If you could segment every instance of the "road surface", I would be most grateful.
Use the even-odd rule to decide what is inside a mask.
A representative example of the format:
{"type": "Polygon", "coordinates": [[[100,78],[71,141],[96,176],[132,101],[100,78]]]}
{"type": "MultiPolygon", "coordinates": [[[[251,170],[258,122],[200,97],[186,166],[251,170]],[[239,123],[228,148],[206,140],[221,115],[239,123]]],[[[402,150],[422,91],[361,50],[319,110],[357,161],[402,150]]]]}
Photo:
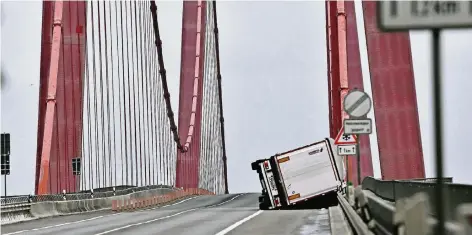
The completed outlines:
{"type": "Polygon", "coordinates": [[[60,234],[89,235],[101,235],[106,234],[115,235],[120,234],[133,235],[137,234],[144,235],[148,234],[191,235],[199,234],[206,235],[221,235],[278,234],[282,235],[331,234],[328,215],[328,210],[296,210],[274,211],[258,211],[258,198],[260,194],[250,193],[248,194],[235,194],[211,196],[200,196],[183,200],[164,207],[148,209],[132,212],[113,213],[109,211],[95,212],[51,218],[47,218],[1,226],[1,232],[5,235],[21,234],[30,235],[49,235],[60,234]]]}

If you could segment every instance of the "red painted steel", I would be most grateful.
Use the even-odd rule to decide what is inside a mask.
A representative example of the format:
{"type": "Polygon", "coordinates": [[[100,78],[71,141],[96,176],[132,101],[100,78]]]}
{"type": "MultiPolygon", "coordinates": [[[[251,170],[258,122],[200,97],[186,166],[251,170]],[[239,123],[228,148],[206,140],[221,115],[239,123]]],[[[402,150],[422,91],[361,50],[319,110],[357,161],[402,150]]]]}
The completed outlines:
{"type": "MultiPolygon", "coordinates": [[[[341,126],[344,119],[349,118],[348,114],[344,111],[343,107],[344,97],[348,94],[349,88],[348,80],[347,53],[347,35],[346,28],[347,30],[345,9],[344,5],[345,1],[341,0],[336,1],[336,6],[337,12],[336,12],[338,40],[338,51],[337,51],[339,58],[339,83],[340,103],[339,101],[340,110],[337,112],[340,112],[340,116],[341,126]]],[[[348,160],[346,163],[348,170],[348,174],[352,174],[355,170],[348,160]]],[[[348,180],[351,181],[354,179],[349,176],[348,180]]],[[[347,157],[349,159],[353,157],[347,157]]]]}
{"type": "Polygon", "coordinates": [[[338,43],[337,20],[336,16],[337,10],[336,5],[336,1],[326,1],[326,7],[327,41],[328,51],[327,49],[328,81],[329,108],[330,130],[330,134],[331,138],[335,138],[342,126],[341,121],[341,115],[340,111],[341,109],[340,102],[341,102],[339,90],[340,90],[339,73],[339,64],[338,43]]]}
{"type": "MultiPolygon", "coordinates": [[[[360,54],[358,35],[357,25],[355,11],[355,5],[354,1],[346,1],[345,5],[347,33],[347,57],[348,79],[350,89],[356,88],[359,90],[364,90],[362,72],[360,54]]],[[[360,135],[360,141],[361,165],[361,179],[367,176],[373,176],[373,169],[370,144],[370,139],[368,135],[360,135]]],[[[349,179],[357,179],[357,159],[353,158],[349,158],[349,164],[353,170],[349,172],[349,179]]],[[[357,180],[353,180],[354,185],[357,185],[357,180]]]]}
{"type": "MultiPolygon", "coordinates": [[[[347,78],[347,69],[345,21],[344,16],[344,1],[327,1],[326,9],[327,15],[328,38],[329,50],[328,63],[329,77],[328,81],[330,101],[331,106],[330,109],[330,136],[335,139],[342,126],[342,121],[346,116],[346,115],[342,108],[343,97],[347,94],[348,83],[347,78]]],[[[348,172],[352,172],[351,168],[347,163],[346,167],[349,169],[348,172]]]]}
{"type": "Polygon", "coordinates": [[[185,152],[178,151],[177,156],[176,183],[176,187],[193,188],[198,187],[201,132],[202,103],[204,60],[204,55],[206,15],[206,1],[183,1],[182,37],[181,68],[179,106],[179,135],[182,139],[186,138],[185,149],[189,150],[185,152]]]}
{"type": "Polygon", "coordinates": [[[61,1],[43,3],[43,24],[40,81],[38,136],[36,184],[36,194],[60,193],[63,189],[69,192],[77,191],[78,179],[72,173],[72,158],[80,157],[82,124],[82,79],[84,71],[85,39],[84,29],[85,21],[85,2],[61,1]]]}
{"type": "MultiPolygon", "coordinates": [[[[354,9],[354,3],[349,1],[328,1],[326,4],[327,20],[328,66],[328,74],[329,78],[328,83],[330,99],[330,137],[335,138],[342,126],[342,121],[349,116],[343,111],[343,101],[349,90],[353,85],[362,88],[362,74],[360,64],[360,56],[357,35],[357,30],[352,32],[352,27],[356,25],[354,9]]],[[[367,140],[360,145],[364,153],[361,157],[363,175],[373,175],[373,171],[370,150],[370,144],[367,140]]],[[[348,157],[348,162],[346,163],[348,170],[348,179],[352,182],[356,182],[357,176],[357,166],[355,157],[348,157]]]]}
{"type": "Polygon", "coordinates": [[[424,178],[425,174],[421,141],[413,68],[410,44],[409,33],[381,33],[377,26],[376,1],[363,1],[364,20],[370,69],[371,83],[373,95],[373,104],[375,111],[376,124],[381,168],[383,179],[397,179],[424,178]]]}
{"type": "Polygon", "coordinates": [[[41,167],[41,155],[43,143],[43,135],[45,120],[46,102],[47,92],[48,78],[50,62],[50,58],[52,39],[52,29],[54,9],[54,2],[50,1],[44,1],[43,4],[43,11],[41,45],[40,81],[39,89],[38,120],[37,148],[36,157],[36,163],[35,186],[35,194],[38,194],[38,190],[41,167]]]}

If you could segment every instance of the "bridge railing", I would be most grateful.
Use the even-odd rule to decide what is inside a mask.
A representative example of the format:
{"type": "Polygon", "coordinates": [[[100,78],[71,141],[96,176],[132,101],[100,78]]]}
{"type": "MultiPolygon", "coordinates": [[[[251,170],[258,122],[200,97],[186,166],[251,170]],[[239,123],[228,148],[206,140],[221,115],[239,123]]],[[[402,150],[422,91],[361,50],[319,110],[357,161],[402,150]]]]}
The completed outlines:
{"type": "Polygon", "coordinates": [[[95,198],[104,198],[113,196],[117,196],[129,194],[134,192],[138,192],[148,190],[162,188],[172,188],[174,187],[165,185],[161,185],[139,186],[141,187],[124,185],[122,186],[100,188],[73,193],[57,194],[35,195],[23,195],[4,197],[1,198],[0,203],[2,206],[7,205],[38,202],[51,201],[78,200],[90,199],[95,198]]]}
{"type": "Polygon", "coordinates": [[[363,180],[362,185],[352,190],[352,204],[356,210],[360,213],[366,223],[369,224],[369,228],[377,234],[397,234],[402,230],[401,234],[410,235],[417,235],[428,234],[438,229],[438,224],[436,210],[440,203],[444,206],[445,220],[444,226],[446,234],[461,235],[472,234],[472,185],[457,184],[448,183],[449,179],[445,180],[444,188],[445,197],[441,203],[436,200],[435,180],[427,179],[401,180],[379,180],[371,177],[367,177],[363,180]]]}
{"type": "MultiPolygon", "coordinates": [[[[393,202],[401,199],[410,197],[418,193],[424,193],[428,196],[431,208],[430,212],[432,216],[436,216],[436,207],[439,203],[436,199],[435,189],[436,184],[431,182],[406,181],[404,180],[378,180],[371,177],[366,177],[362,183],[362,188],[370,191],[374,193],[379,197],[385,200],[393,202]]],[[[446,211],[446,218],[452,218],[458,205],[465,203],[472,203],[472,185],[456,184],[445,183],[444,186],[445,200],[443,201],[446,211]]]]}
{"type": "MultiPolygon", "coordinates": [[[[396,181],[407,181],[426,182],[437,182],[438,178],[434,177],[432,178],[416,178],[412,179],[398,180],[396,181]]],[[[445,177],[441,180],[445,183],[453,183],[453,177],[445,177]]]]}

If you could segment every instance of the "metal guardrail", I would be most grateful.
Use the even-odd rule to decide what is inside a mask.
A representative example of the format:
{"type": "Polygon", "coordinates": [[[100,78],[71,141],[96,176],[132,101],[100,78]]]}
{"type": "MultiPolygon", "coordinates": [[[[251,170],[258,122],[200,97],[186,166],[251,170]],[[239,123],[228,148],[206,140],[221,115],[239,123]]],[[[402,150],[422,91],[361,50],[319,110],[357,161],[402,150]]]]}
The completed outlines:
{"type": "Polygon", "coordinates": [[[15,205],[27,203],[50,201],[78,200],[90,199],[95,198],[105,198],[107,197],[125,195],[130,193],[137,192],[151,189],[164,188],[173,188],[172,186],[162,185],[153,185],[149,186],[142,186],[138,187],[134,186],[121,186],[102,188],[84,191],[79,192],[75,193],[57,194],[43,195],[29,195],[13,196],[5,197],[1,198],[2,211],[5,205],[15,205]]]}
{"type": "MultiPolygon", "coordinates": [[[[405,182],[406,181],[425,182],[429,182],[434,183],[432,182],[437,182],[438,178],[434,177],[435,178],[418,178],[410,179],[398,180],[396,181],[401,181],[405,182]]],[[[445,183],[453,183],[453,177],[443,177],[442,181],[445,183]]]]}
{"type": "Polygon", "coordinates": [[[360,235],[369,235],[373,234],[369,229],[367,225],[360,216],[361,215],[358,215],[354,209],[344,197],[344,195],[340,193],[339,192],[337,196],[339,204],[346,215],[346,217],[355,233],[355,234],[360,235]]]}
{"type": "MultiPolygon", "coordinates": [[[[439,202],[435,201],[435,183],[420,181],[422,180],[395,180],[385,181],[368,177],[364,179],[361,187],[356,188],[355,197],[355,208],[367,211],[368,216],[364,216],[364,220],[369,223],[369,228],[377,234],[404,234],[408,235],[412,234],[417,235],[430,234],[436,230],[437,222],[435,218],[436,206],[439,202]]],[[[454,184],[444,184],[446,196],[444,201],[446,212],[445,234],[458,235],[472,234],[472,185],[454,184]],[[466,220],[471,217],[470,221],[466,220]]]]}
{"type": "Polygon", "coordinates": [[[30,209],[30,203],[19,203],[21,204],[6,205],[2,206],[0,211],[3,217],[3,214],[10,213],[18,212],[29,211],[30,209]]]}
{"type": "MultiPolygon", "coordinates": [[[[431,210],[431,215],[435,217],[436,208],[435,206],[439,204],[436,199],[435,189],[436,184],[429,182],[408,181],[402,180],[378,180],[371,177],[365,177],[362,183],[362,187],[364,190],[368,190],[374,193],[379,197],[385,200],[393,202],[401,199],[410,197],[418,193],[425,193],[429,199],[431,210]]],[[[458,184],[444,184],[445,190],[445,200],[444,202],[446,210],[446,218],[451,218],[455,215],[457,206],[464,203],[472,203],[472,185],[458,184]]]]}

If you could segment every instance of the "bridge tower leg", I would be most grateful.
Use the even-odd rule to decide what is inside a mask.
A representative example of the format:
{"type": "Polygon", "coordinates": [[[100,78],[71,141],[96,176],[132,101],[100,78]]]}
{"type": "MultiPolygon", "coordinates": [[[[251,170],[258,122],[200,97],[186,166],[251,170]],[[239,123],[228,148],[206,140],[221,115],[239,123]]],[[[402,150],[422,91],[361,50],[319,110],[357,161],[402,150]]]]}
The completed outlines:
{"type": "MultiPolygon", "coordinates": [[[[409,33],[382,33],[378,31],[376,16],[376,2],[368,1],[363,1],[364,23],[366,33],[368,56],[373,97],[374,115],[375,113],[382,179],[397,179],[420,178],[425,176],[418,116],[414,78],[411,56],[409,33]]],[[[348,89],[356,88],[362,90],[363,86],[356,18],[355,13],[355,5],[353,1],[326,1],[327,43],[330,130],[330,134],[333,139],[342,127],[342,120],[347,116],[342,109],[343,98],[348,89]]],[[[373,175],[373,171],[369,136],[361,136],[361,178],[373,175]]],[[[354,157],[348,156],[348,164],[349,179],[357,179],[357,166],[354,157]]],[[[356,180],[351,181],[356,184],[356,180]]]]}
{"type": "Polygon", "coordinates": [[[182,152],[178,150],[177,156],[176,177],[176,187],[191,188],[197,188],[199,184],[199,167],[200,153],[201,131],[202,107],[203,78],[205,49],[204,47],[205,43],[206,7],[207,1],[197,0],[199,1],[183,1],[182,39],[181,60],[180,89],[179,103],[178,130],[181,140],[191,139],[190,145],[187,152],[182,152]]]}
{"type": "MultiPolygon", "coordinates": [[[[348,80],[349,88],[352,89],[364,90],[363,77],[361,63],[358,35],[355,6],[354,1],[345,1],[346,25],[347,60],[348,80]]],[[[373,166],[371,152],[370,139],[368,135],[360,135],[360,151],[361,179],[368,176],[374,176],[373,171],[373,166]]],[[[357,160],[354,156],[349,158],[350,174],[349,178],[353,180],[354,185],[357,185],[357,160]]]]}
{"type": "MultiPolygon", "coordinates": [[[[327,48],[328,72],[330,131],[330,136],[334,139],[340,130],[343,124],[343,119],[349,117],[343,110],[343,104],[344,97],[350,89],[354,88],[363,89],[362,74],[361,68],[359,47],[355,17],[354,1],[326,1],[327,48]]],[[[361,137],[361,173],[362,177],[373,175],[373,170],[371,156],[369,136],[361,137]]],[[[357,181],[357,162],[354,156],[347,156],[348,179],[356,185],[357,181]]]]}
{"type": "Polygon", "coordinates": [[[82,126],[82,80],[84,73],[86,18],[86,2],[80,1],[44,1],[43,6],[43,11],[41,53],[40,82],[38,125],[35,188],[35,194],[49,194],[62,193],[62,189],[68,192],[74,192],[78,190],[80,177],[72,174],[72,159],[80,157],[82,126]]]}
{"type": "Polygon", "coordinates": [[[383,179],[400,179],[425,178],[425,173],[421,137],[412,58],[410,44],[409,32],[389,33],[380,33],[377,24],[376,1],[363,1],[364,22],[367,45],[367,50],[369,65],[374,108],[381,170],[383,179]]]}

